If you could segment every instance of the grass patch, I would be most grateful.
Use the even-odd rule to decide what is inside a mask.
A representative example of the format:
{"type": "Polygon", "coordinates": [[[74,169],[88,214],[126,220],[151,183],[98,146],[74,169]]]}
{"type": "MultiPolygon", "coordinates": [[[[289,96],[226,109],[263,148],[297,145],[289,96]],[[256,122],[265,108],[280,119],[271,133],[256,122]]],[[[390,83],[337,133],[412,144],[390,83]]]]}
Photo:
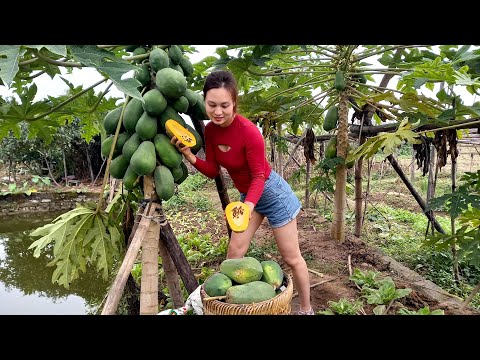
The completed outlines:
{"type": "MultiPolygon", "coordinates": [[[[432,281],[447,291],[463,298],[467,297],[473,288],[480,280],[480,269],[461,261],[459,263],[462,279],[457,283],[453,276],[453,260],[451,251],[447,250],[439,252],[430,247],[424,245],[425,231],[427,224],[427,218],[403,209],[397,209],[382,205],[376,207],[383,215],[373,212],[367,213],[364,229],[365,241],[379,248],[388,255],[432,281]]],[[[446,233],[450,233],[450,218],[443,216],[436,216],[438,221],[446,233]]],[[[477,294],[472,301],[472,306],[480,308],[480,294],[477,294]]]]}

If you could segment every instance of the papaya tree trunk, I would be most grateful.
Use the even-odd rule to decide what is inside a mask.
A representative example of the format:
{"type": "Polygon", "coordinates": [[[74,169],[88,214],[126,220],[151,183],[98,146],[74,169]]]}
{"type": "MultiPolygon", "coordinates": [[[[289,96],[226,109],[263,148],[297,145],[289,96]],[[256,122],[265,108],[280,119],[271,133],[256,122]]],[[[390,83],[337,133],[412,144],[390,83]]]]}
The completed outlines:
{"type": "Polygon", "coordinates": [[[94,174],[92,166],[92,164],[89,151],[88,148],[89,148],[88,144],[84,147],[86,148],[87,160],[88,168],[90,176],[91,181],[93,184],[94,180],[94,174]]]}
{"type": "MultiPolygon", "coordinates": [[[[355,165],[355,229],[354,233],[356,237],[361,237],[361,230],[363,226],[365,211],[362,214],[362,202],[365,201],[365,210],[367,204],[367,198],[363,199],[362,190],[363,186],[362,181],[363,163],[363,159],[359,159],[355,165]]],[[[359,133],[359,145],[363,144],[366,140],[366,134],[362,133],[363,128],[366,124],[370,124],[373,116],[375,112],[375,108],[371,105],[367,105],[362,117],[359,133]]],[[[380,82],[380,88],[386,88],[390,79],[394,76],[391,74],[385,74],[380,82]]],[[[401,49],[398,49],[395,54],[397,57],[400,53],[401,49]]]]}
{"type": "Polygon", "coordinates": [[[306,170],[305,189],[305,201],[304,199],[305,208],[308,209],[309,207],[309,203],[310,191],[309,186],[311,162],[309,158],[307,158],[306,161],[306,170]]]}
{"type": "Polygon", "coordinates": [[[68,173],[66,163],[66,158],[64,149],[62,148],[63,161],[64,169],[65,186],[69,185],[68,184],[68,173]]]}
{"type": "MultiPolygon", "coordinates": [[[[281,147],[277,148],[277,157],[278,161],[277,168],[279,174],[283,179],[283,154],[281,150],[281,147]]],[[[279,123],[277,123],[277,135],[280,140],[281,137],[281,124],[279,123]]]]}
{"type": "MultiPolygon", "coordinates": [[[[331,228],[331,234],[332,238],[341,243],[345,240],[345,214],[346,192],[346,185],[347,169],[345,164],[338,164],[336,167],[336,180],[334,196],[334,209],[333,220],[331,228]]],[[[337,156],[340,157],[346,158],[348,143],[348,94],[346,90],[344,90],[340,93],[338,126],[337,135],[337,156]]]]}
{"type": "MultiPolygon", "coordinates": [[[[455,153],[452,148],[452,144],[450,142],[450,150],[452,166],[451,169],[451,178],[452,186],[451,184],[452,193],[454,193],[456,189],[456,171],[457,163],[455,153]]],[[[458,281],[460,277],[458,263],[458,259],[455,240],[454,240],[451,248],[453,260],[453,271],[455,280],[458,281]]],[[[450,217],[451,229],[451,233],[453,236],[456,232],[455,225],[455,218],[452,214],[450,217]]]]}
{"type": "MultiPolygon", "coordinates": [[[[363,217],[362,213],[363,195],[362,173],[363,167],[363,158],[360,158],[355,164],[355,208],[355,227],[354,234],[357,238],[361,236],[361,230],[363,226],[363,217]]],[[[359,146],[365,142],[365,136],[360,136],[359,146]]]]}

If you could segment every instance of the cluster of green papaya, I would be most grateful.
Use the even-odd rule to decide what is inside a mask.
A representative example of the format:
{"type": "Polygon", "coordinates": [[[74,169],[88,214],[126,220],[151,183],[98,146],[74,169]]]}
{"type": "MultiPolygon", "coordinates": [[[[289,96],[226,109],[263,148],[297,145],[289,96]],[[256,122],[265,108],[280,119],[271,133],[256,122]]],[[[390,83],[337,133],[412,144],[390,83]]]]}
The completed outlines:
{"type": "Polygon", "coordinates": [[[211,297],[218,296],[225,296],[225,302],[235,304],[247,304],[256,303],[270,299],[274,297],[281,292],[280,288],[283,282],[284,276],[283,272],[279,264],[273,260],[260,261],[252,257],[244,257],[237,259],[227,259],[222,262],[220,266],[220,271],[213,274],[205,280],[203,286],[206,294],[211,297]]]}
{"type": "Polygon", "coordinates": [[[128,101],[122,114],[123,104],[111,111],[105,116],[103,124],[107,137],[102,143],[101,152],[104,157],[108,157],[112,146],[115,132],[121,120],[121,128],[114,149],[110,166],[110,173],[113,178],[122,179],[125,189],[132,190],[140,184],[141,177],[146,175],[153,176],[157,195],[163,200],[168,200],[174,193],[176,184],[181,184],[188,175],[188,170],[183,161],[183,156],[170,141],[172,133],[167,131],[165,123],[171,119],[182,126],[195,137],[191,149],[195,155],[202,147],[202,138],[195,129],[183,120],[182,113],[197,119],[207,119],[202,95],[187,88],[187,78],[193,74],[193,65],[183,53],[181,46],[171,45],[165,48],[144,46],[128,46],[124,48],[135,55],[150,54],[140,62],[134,77],[140,82],[143,101],[133,98],[128,101]]]}

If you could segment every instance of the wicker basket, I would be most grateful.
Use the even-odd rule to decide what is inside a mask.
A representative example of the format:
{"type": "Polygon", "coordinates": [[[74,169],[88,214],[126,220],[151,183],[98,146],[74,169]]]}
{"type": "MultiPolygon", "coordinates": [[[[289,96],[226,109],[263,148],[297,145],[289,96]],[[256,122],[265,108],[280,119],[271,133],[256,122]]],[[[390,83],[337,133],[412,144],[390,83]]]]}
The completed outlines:
{"type": "Polygon", "coordinates": [[[286,287],[286,289],[271,299],[257,303],[247,304],[230,304],[216,299],[208,300],[203,300],[208,297],[202,284],[200,292],[203,305],[204,315],[286,315],[291,313],[291,301],[293,293],[293,284],[290,275],[285,273],[284,279],[282,285],[286,287]]]}

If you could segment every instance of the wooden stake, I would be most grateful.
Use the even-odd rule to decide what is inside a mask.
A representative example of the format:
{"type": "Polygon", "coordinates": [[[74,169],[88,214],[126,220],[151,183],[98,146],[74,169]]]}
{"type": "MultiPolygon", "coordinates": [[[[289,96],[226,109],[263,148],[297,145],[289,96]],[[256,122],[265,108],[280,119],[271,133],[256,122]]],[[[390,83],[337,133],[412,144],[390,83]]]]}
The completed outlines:
{"type": "Polygon", "coordinates": [[[156,205],[154,202],[152,205],[145,208],[142,218],[129,247],[128,248],[121,266],[111,287],[106,300],[105,305],[102,311],[102,315],[113,315],[116,311],[127,280],[135,261],[143,240],[148,229],[151,221],[149,217],[155,213],[156,205]]]}

